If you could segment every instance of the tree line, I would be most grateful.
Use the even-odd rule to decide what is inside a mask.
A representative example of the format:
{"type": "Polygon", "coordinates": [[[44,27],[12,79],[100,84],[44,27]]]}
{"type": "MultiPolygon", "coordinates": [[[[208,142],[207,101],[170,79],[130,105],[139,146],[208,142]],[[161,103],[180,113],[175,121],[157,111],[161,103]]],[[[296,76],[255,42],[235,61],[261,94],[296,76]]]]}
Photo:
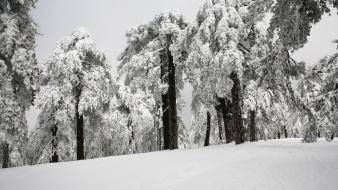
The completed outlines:
{"type": "Polygon", "coordinates": [[[115,155],[199,146],[222,143],[232,143],[239,144],[249,141],[253,142],[262,139],[301,137],[304,142],[314,142],[322,136],[331,141],[337,133],[337,69],[338,53],[327,56],[312,68],[306,68],[305,63],[295,61],[291,56],[293,52],[303,47],[309,37],[312,26],[321,20],[323,14],[337,11],[338,0],[207,0],[198,12],[194,23],[187,22],[182,14],[174,11],[161,12],[150,21],[128,30],[126,34],[127,44],[119,57],[118,76],[113,76],[112,67],[103,52],[97,49],[95,42],[86,29],[80,28],[58,42],[45,62],[38,64],[35,54],[37,27],[30,14],[37,0],[3,0],[0,4],[0,125],[1,160],[3,168],[22,165],[87,159],[115,155]],[[186,84],[192,85],[192,101],[191,108],[193,115],[191,127],[184,126],[180,113],[184,105],[182,97],[183,89],[186,84]],[[33,106],[41,110],[36,126],[29,134],[25,114],[33,106]]]}

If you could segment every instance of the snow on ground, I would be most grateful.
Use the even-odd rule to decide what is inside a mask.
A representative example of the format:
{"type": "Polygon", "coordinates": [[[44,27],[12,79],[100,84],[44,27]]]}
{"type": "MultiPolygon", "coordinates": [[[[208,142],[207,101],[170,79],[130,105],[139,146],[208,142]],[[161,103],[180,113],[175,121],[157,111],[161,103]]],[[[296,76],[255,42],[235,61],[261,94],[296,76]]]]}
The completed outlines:
{"type": "Polygon", "coordinates": [[[321,139],[318,143],[306,144],[300,143],[300,139],[283,139],[279,140],[263,141],[255,143],[247,143],[237,146],[233,144],[214,146],[196,149],[168,151],[111,157],[82,161],[40,165],[6,169],[0,169],[0,190],[77,190],[117,190],[121,189],[130,190],[138,189],[151,190],[155,189],[210,190],[225,189],[234,190],[292,190],[317,190],[321,189],[330,190],[338,190],[338,139],[330,143],[321,139]]]}

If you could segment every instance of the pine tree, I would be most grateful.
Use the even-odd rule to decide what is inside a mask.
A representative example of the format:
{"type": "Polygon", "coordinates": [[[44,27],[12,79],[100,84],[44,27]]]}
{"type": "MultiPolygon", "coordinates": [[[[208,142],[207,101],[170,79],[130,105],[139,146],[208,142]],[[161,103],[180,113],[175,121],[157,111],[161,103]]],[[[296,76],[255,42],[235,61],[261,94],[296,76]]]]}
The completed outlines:
{"type": "Polygon", "coordinates": [[[186,40],[189,56],[186,62],[188,68],[186,73],[195,91],[193,95],[198,95],[202,102],[209,104],[211,103],[215,109],[222,112],[226,142],[228,143],[234,140],[238,144],[243,143],[245,139],[243,120],[243,89],[246,85],[245,82],[249,80],[242,76],[249,70],[248,65],[249,60],[254,58],[256,52],[251,52],[250,50],[254,44],[250,40],[252,34],[251,30],[266,12],[271,3],[263,2],[264,6],[260,7],[256,4],[250,1],[207,1],[198,13],[196,26],[192,26],[186,33],[186,40]]]}
{"type": "Polygon", "coordinates": [[[26,164],[24,153],[27,142],[27,122],[25,116],[26,110],[31,106],[36,88],[36,82],[38,70],[35,54],[35,44],[36,26],[30,15],[31,8],[34,7],[35,0],[27,0],[23,1],[17,0],[2,0],[0,3],[0,65],[2,73],[0,87],[0,137],[1,149],[3,154],[2,165],[3,168],[26,164]]]}
{"type": "Polygon", "coordinates": [[[303,141],[306,142],[315,142],[317,137],[316,115],[309,105],[305,102],[306,100],[302,99],[292,87],[291,82],[292,78],[299,76],[299,73],[304,73],[304,64],[295,62],[289,55],[289,51],[294,51],[302,47],[307,42],[307,38],[310,34],[310,30],[313,24],[319,22],[323,14],[331,11],[329,5],[330,4],[337,8],[338,4],[336,0],[329,1],[319,0],[321,1],[310,0],[288,1],[278,0],[272,8],[273,16],[269,27],[270,39],[275,38],[275,34],[277,34],[279,43],[274,46],[280,51],[276,52],[279,58],[274,60],[276,62],[280,62],[282,67],[280,70],[286,80],[284,80],[281,91],[285,91],[284,95],[289,94],[288,101],[293,105],[291,109],[296,109],[305,114],[309,122],[308,126],[305,130],[303,141]]]}
{"type": "Polygon", "coordinates": [[[294,1],[290,0],[277,0],[272,10],[273,16],[270,26],[269,30],[271,35],[275,34],[272,32],[277,32],[278,36],[282,43],[284,47],[291,51],[296,50],[304,46],[307,41],[308,36],[310,35],[311,27],[316,23],[320,21],[323,14],[333,11],[333,8],[338,8],[338,0],[298,0],[294,1]]]}
{"type": "Polygon", "coordinates": [[[128,42],[128,46],[120,57],[121,63],[119,68],[120,76],[125,75],[125,84],[131,87],[132,91],[136,91],[140,89],[147,93],[153,94],[155,100],[162,108],[162,121],[163,129],[164,149],[173,149],[178,148],[178,130],[177,103],[179,95],[179,89],[183,89],[182,76],[182,69],[179,63],[179,58],[181,53],[174,45],[178,35],[187,25],[182,15],[174,12],[164,12],[157,16],[149,23],[140,25],[136,28],[129,30],[127,34],[128,42]]]}
{"type": "Polygon", "coordinates": [[[323,134],[329,142],[335,133],[337,129],[337,91],[338,87],[336,79],[337,77],[337,71],[338,55],[337,53],[326,57],[320,60],[320,62],[307,71],[307,72],[300,84],[298,88],[301,93],[302,98],[306,100],[307,103],[315,113],[317,117],[317,122],[319,126],[318,130],[315,132],[323,134]]]}
{"type": "Polygon", "coordinates": [[[51,144],[51,159],[57,157],[56,152],[59,152],[58,143],[58,134],[62,134],[63,130],[67,130],[73,126],[75,127],[76,141],[76,156],[78,160],[85,159],[85,134],[84,134],[86,123],[94,117],[97,119],[97,116],[102,114],[108,107],[110,98],[114,92],[114,82],[110,73],[110,68],[106,61],[105,55],[97,49],[94,42],[91,38],[88,32],[83,28],[74,31],[70,36],[65,38],[59,42],[53,52],[43,66],[41,74],[41,88],[37,98],[37,104],[42,111],[40,118],[40,122],[44,127],[49,129],[52,137],[51,144]]]}
{"type": "Polygon", "coordinates": [[[87,158],[93,158],[116,155],[146,152],[157,150],[157,133],[158,127],[155,126],[155,120],[159,120],[154,115],[153,111],[156,106],[155,102],[150,95],[148,96],[141,93],[135,94],[131,92],[130,88],[122,84],[118,84],[118,89],[116,94],[110,97],[110,102],[109,109],[96,118],[92,118],[90,122],[89,121],[91,127],[86,129],[87,158]]]}

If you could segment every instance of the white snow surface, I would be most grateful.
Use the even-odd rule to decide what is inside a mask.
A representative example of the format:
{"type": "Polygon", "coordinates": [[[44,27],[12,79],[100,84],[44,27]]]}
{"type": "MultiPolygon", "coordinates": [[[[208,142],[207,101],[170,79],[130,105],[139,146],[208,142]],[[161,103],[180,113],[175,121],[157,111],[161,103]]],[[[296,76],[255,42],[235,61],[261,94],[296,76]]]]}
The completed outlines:
{"type": "Polygon", "coordinates": [[[252,190],[256,189],[263,190],[317,190],[321,189],[330,190],[338,190],[338,139],[328,143],[321,139],[317,143],[307,144],[301,143],[299,139],[283,139],[279,140],[261,141],[254,143],[247,143],[237,146],[233,144],[211,146],[206,148],[199,148],[187,150],[178,150],[119,156],[81,161],[39,165],[5,169],[0,169],[0,190],[76,190],[115,190],[124,189],[128,190],[141,189],[148,190],[159,189],[206,190],[210,189],[215,190],[252,190]]]}

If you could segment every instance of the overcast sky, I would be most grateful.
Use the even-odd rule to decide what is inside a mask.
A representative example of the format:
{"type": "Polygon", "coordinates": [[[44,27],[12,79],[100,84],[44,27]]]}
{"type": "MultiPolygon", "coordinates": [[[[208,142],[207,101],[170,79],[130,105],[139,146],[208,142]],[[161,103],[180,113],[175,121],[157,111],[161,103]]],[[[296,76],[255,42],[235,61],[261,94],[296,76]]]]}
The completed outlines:
{"type": "MultiPolygon", "coordinates": [[[[68,35],[75,29],[79,27],[85,27],[91,32],[92,36],[97,43],[97,47],[105,53],[114,68],[117,64],[117,56],[124,50],[126,43],[125,32],[130,28],[144,22],[150,21],[155,15],[164,10],[177,10],[184,14],[186,18],[189,22],[193,22],[197,12],[205,0],[108,0],[39,0],[36,6],[32,13],[34,19],[38,25],[38,29],[40,34],[37,38],[37,56],[39,63],[44,61],[55,46],[56,42],[68,35]]],[[[322,57],[331,53],[335,52],[336,46],[330,42],[338,37],[338,16],[335,15],[330,17],[326,16],[320,23],[313,27],[309,41],[303,49],[294,54],[295,60],[302,60],[309,64],[314,64],[322,57]]],[[[186,88],[183,93],[186,103],[186,107],[183,111],[183,119],[186,125],[191,125],[191,114],[190,110],[191,96],[190,88],[186,88]]],[[[30,129],[35,125],[38,111],[33,109],[27,113],[27,118],[30,129]]]]}

